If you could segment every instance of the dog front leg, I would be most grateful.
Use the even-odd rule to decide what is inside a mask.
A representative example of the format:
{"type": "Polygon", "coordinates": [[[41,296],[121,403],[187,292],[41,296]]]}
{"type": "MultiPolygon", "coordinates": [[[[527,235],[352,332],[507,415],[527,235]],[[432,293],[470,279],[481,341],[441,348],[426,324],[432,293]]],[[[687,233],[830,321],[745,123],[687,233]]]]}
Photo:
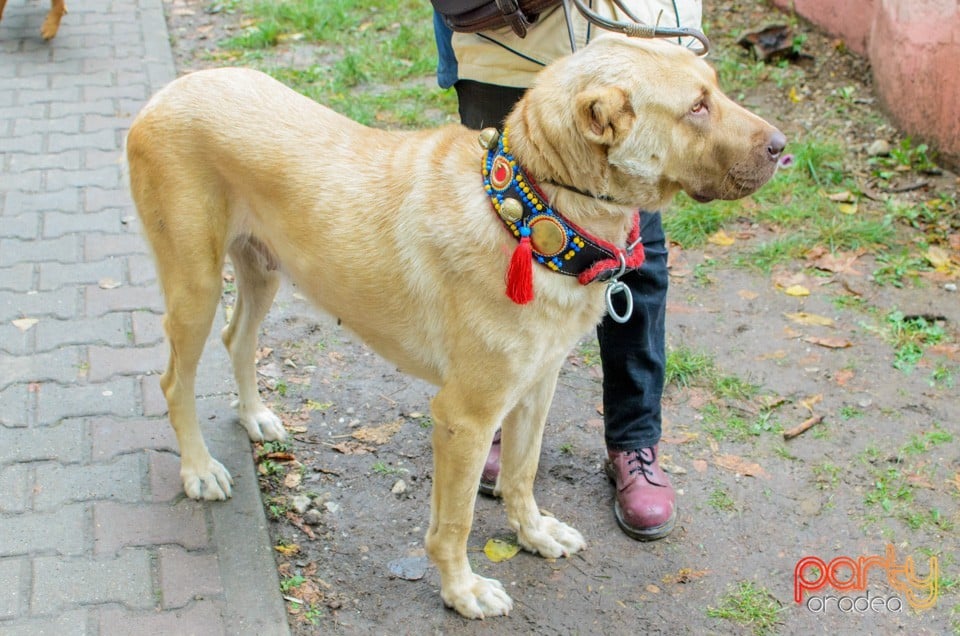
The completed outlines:
{"type": "Polygon", "coordinates": [[[559,371],[559,364],[556,373],[548,374],[537,384],[528,391],[520,402],[505,418],[502,431],[501,468],[499,486],[506,508],[509,524],[517,532],[518,542],[527,551],[549,558],[572,555],[586,546],[584,538],[578,531],[564,523],[540,513],[533,494],[533,486],[539,463],[543,430],[554,392],[559,371]]]}
{"type": "Polygon", "coordinates": [[[434,468],[430,526],[425,539],[427,553],[438,568],[441,578],[441,596],[445,604],[468,618],[482,618],[508,614],[512,607],[512,601],[499,581],[479,576],[473,572],[468,561],[466,549],[472,522],[475,500],[485,457],[500,415],[488,412],[488,417],[478,416],[478,412],[489,411],[491,406],[480,405],[477,410],[466,406],[466,401],[455,397],[458,392],[445,386],[432,401],[432,411],[434,420],[433,443],[434,468]]]}

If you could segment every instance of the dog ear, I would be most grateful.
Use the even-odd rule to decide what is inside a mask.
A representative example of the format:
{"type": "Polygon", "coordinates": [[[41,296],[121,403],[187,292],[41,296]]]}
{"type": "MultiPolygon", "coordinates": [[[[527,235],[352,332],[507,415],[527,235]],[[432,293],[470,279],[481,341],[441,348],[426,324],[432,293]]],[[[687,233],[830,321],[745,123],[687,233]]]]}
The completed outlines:
{"type": "Polygon", "coordinates": [[[575,103],[577,125],[582,135],[591,142],[607,146],[611,145],[632,126],[635,116],[633,109],[627,96],[623,90],[613,87],[606,87],[582,92],[577,97],[575,103]]]}

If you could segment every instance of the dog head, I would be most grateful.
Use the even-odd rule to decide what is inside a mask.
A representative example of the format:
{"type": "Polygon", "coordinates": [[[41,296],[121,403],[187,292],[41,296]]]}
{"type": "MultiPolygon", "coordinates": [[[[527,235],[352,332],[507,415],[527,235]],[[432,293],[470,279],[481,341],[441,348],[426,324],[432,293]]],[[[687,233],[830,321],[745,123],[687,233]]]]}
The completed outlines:
{"type": "Polygon", "coordinates": [[[618,203],[652,210],[661,208],[680,189],[698,201],[741,198],[752,193],[774,175],[787,139],[777,128],[733,102],[720,89],[714,69],[688,49],[665,41],[603,36],[578,52],[548,66],[511,116],[508,125],[524,127],[524,148],[517,146],[517,157],[542,179],[602,195],[618,203]]]}

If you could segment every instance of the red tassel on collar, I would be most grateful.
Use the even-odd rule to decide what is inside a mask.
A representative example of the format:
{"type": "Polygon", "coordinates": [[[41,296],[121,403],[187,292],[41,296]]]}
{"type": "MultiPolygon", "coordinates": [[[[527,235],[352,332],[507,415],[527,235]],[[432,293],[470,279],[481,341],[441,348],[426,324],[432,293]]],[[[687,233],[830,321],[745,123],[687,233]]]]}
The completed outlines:
{"type": "Polygon", "coordinates": [[[530,302],[534,299],[533,284],[533,259],[529,228],[523,226],[520,230],[521,238],[512,255],[506,278],[506,294],[514,303],[522,305],[530,302]]]}

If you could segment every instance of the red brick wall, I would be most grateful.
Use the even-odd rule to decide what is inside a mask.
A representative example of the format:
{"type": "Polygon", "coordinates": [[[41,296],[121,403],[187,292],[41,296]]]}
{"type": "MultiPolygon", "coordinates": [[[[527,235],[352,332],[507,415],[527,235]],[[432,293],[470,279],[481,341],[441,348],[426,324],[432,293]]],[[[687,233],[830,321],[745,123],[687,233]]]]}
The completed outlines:
{"type": "Polygon", "coordinates": [[[940,151],[942,162],[955,169],[960,169],[960,2],[956,0],[773,0],[774,4],[788,11],[792,9],[827,32],[844,39],[851,50],[868,57],[871,63],[877,92],[885,109],[904,131],[931,144],[940,151]]]}

